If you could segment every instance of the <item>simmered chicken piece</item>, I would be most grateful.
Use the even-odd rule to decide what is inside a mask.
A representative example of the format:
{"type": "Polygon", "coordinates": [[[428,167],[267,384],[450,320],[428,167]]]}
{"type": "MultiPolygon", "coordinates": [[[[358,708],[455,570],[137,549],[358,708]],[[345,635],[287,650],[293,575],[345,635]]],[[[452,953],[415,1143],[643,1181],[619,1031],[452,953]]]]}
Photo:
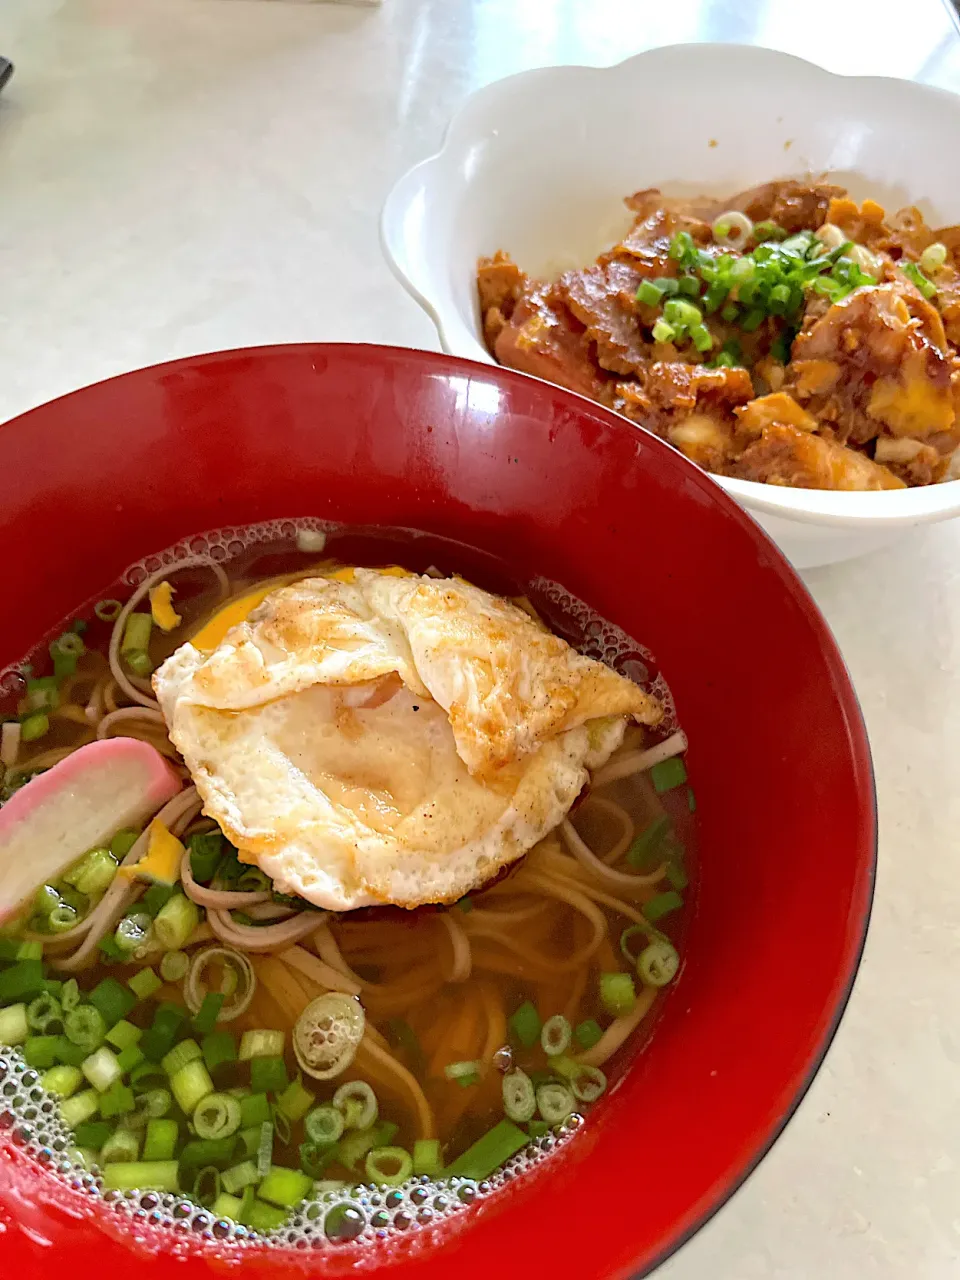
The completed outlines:
{"type": "Polygon", "coordinates": [[[764,184],[724,200],[666,198],[654,188],[626,197],[635,220],[626,235],[591,265],[564,273],[554,284],[530,278],[502,251],[478,264],[478,291],[486,341],[496,360],[596,399],[663,437],[701,467],[720,474],[780,485],[845,490],[877,490],[934,483],[958,473],[960,377],[960,227],[933,231],[912,206],[888,218],[882,206],[869,199],[858,205],[837,185],[782,180],[764,184]]]}

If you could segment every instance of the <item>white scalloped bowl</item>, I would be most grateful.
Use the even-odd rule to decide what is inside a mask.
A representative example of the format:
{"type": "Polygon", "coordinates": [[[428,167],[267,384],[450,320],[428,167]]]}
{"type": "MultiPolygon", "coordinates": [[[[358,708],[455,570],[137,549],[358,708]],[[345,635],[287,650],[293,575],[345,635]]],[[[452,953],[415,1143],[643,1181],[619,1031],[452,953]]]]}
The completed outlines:
{"type": "MultiPolygon", "coordinates": [[[[476,259],[503,247],[532,274],[549,274],[590,261],[629,224],[622,196],[645,186],[659,186],[669,193],[726,194],[775,177],[828,172],[860,198],[869,194],[892,208],[915,203],[936,222],[960,221],[960,186],[954,166],[944,160],[943,138],[960,136],[960,97],[929,87],[892,79],[837,76],[795,57],[755,47],[705,44],[661,47],[609,68],[559,67],[525,72],[487,86],[470,97],[450,124],[442,150],[401,177],[386,201],[380,225],[384,252],[401,283],[434,319],[444,351],[492,364],[483,340],[475,287],[476,259]]],[[[785,488],[719,477],[716,481],[742,504],[800,569],[839,561],[879,548],[914,526],[960,515],[960,481],[896,492],[847,493],[785,488]]]]}

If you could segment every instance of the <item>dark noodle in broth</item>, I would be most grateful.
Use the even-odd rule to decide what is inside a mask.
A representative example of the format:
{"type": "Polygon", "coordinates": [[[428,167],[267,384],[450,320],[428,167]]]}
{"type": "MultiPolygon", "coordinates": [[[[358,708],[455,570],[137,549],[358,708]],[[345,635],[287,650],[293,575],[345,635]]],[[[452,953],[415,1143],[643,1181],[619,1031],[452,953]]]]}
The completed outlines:
{"type": "MultiPolygon", "coordinates": [[[[209,817],[168,734],[150,684],[152,668],[237,598],[347,563],[416,563],[430,545],[377,542],[288,522],[199,541],[143,563],[118,586],[66,624],[1,681],[3,803],[89,742],[134,737],[160,751],[183,785],[139,829],[121,830],[33,894],[0,929],[0,1071],[56,1100],[67,1163],[105,1194],[198,1205],[226,1238],[289,1233],[319,1222],[323,1240],[375,1239],[471,1202],[508,1171],[542,1157],[576,1129],[645,1038],[659,997],[676,975],[693,858],[694,797],[682,759],[687,744],[671,713],[656,731],[633,725],[560,826],[492,883],[452,905],[405,910],[381,906],[334,914],[277,891],[261,869],[243,861],[209,817]],[[347,1066],[324,1079],[305,1070],[298,1033],[307,1010],[317,1011],[309,1034],[349,1048],[347,1066]],[[363,1026],[353,1026],[350,1008],[362,1008],[363,1026]]],[[[500,584],[582,649],[650,683],[655,669],[647,653],[557,589],[500,584]]]]}

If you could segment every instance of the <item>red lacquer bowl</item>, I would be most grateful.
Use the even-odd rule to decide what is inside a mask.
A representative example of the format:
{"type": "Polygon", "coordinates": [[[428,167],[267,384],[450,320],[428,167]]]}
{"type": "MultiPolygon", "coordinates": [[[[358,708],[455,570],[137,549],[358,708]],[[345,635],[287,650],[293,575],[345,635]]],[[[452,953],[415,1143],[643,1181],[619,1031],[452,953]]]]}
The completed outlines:
{"type": "MultiPolygon", "coordinates": [[[[398,1280],[489,1280],[490,1275],[610,1280],[649,1270],[703,1223],[748,1175],[787,1121],[823,1057],[851,988],[867,925],[875,864],[875,806],[868,746],[854,692],[830,633],[799,580],[766,537],[707,476],[652,436],[583,399],[508,371],[426,353],[372,347],[304,345],[208,355],[128,374],[41,407],[0,428],[0,508],[5,547],[0,604],[0,668],[135,559],[197,531],[293,515],[409,527],[456,538],[567,587],[654,650],[677,700],[698,800],[701,877],[684,967],[648,1049],[563,1154],[484,1203],[386,1253],[322,1248],[307,1255],[260,1249],[245,1254],[245,1269],[267,1278],[373,1272],[398,1280]]],[[[36,1173],[7,1134],[0,1138],[0,1256],[4,1276],[92,1278],[135,1269],[140,1280],[189,1280],[223,1267],[203,1242],[162,1236],[140,1223],[136,1235],[109,1209],[36,1173]]]]}

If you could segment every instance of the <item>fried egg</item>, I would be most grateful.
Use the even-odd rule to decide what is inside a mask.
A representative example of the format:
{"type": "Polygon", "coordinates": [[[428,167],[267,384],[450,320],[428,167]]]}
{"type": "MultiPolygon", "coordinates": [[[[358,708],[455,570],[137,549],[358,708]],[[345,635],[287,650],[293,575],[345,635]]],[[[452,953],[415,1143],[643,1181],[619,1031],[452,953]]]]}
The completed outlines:
{"type": "Polygon", "coordinates": [[[439,579],[364,568],[296,581],[250,601],[248,616],[223,632],[216,619],[170,657],[154,674],[154,685],[172,740],[182,754],[209,814],[236,845],[243,860],[260,865],[278,889],[335,912],[385,903],[406,907],[453,901],[481,886],[549,833],[567,814],[590,775],[618,747],[630,717],[652,726],[662,717],[659,705],[639,687],[595,660],[584,657],[515,605],[457,578],[439,579]]]}

